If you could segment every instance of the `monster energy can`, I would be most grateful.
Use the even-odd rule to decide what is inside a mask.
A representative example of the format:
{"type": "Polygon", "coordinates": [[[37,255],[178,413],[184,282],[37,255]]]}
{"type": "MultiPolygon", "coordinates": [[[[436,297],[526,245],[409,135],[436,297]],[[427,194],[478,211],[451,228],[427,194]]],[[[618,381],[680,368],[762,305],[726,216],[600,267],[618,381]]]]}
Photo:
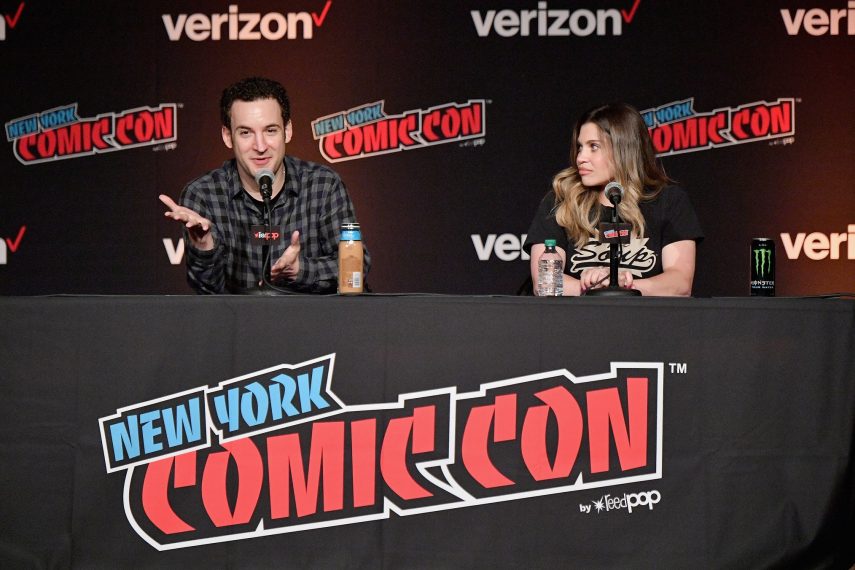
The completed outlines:
{"type": "Polygon", "coordinates": [[[751,245],[751,269],[750,292],[751,296],[775,296],[775,243],[773,239],[767,238],[753,238],[751,245]]]}

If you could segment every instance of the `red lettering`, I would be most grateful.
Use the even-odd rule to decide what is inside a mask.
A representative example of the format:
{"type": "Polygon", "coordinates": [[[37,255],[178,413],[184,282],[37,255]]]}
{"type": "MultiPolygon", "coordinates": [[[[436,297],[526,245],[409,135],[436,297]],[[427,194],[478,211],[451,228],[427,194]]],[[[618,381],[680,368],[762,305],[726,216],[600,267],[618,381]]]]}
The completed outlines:
{"type": "Polygon", "coordinates": [[[434,426],[435,410],[433,406],[415,408],[412,417],[396,418],[389,422],[384,438],[380,455],[380,467],[384,480],[391,490],[403,499],[408,500],[428,497],[433,495],[412,478],[407,468],[407,445],[412,433],[412,442],[411,449],[413,454],[427,453],[434,450],[434,426]]]}
{"type": "Polygon", "coordinates": [[[674,150],[681,150],[698,146],[698,122],[696,118],[692,118],[673,124],[674,146],[674,150]]]}
{"type": "Polygon", "coordinates": [[[132,139],[128,136],[128,132],[132,130],[133,122],[133,115],[126,115],[116,119],[116,139],[119,144],[123,146],[129,145],[133,143],[132,139]]]}
{"type": "Polygon", "coordinates": [[[751,124],[751,128],[755,137],[759,137],[768,134],[770,122],[770,115],[768,109],[764,107],[757,107],[752,115],[751,124]]]}
{"type": "Polygon", "coordinates": [[[196,530],[175,513],[169,502],[168,494],[170,474],[174,463],[175,467],[175,475],[173,484],[175,488],[187,487],[195,485],[196,475],[196,452],[192,452],[167,458],[150,463],[146,468],[142,489],[142,506],[147,517],[158,529],[166,534],[173,534],[196,530]]]}
{"type": "Polygon", "coordinates": [[[406,115],[399,121],[398,128],[398,138],[402,146],[407,147],[412,146],[417,144],[417,141],[412,138],[412,134],[416,132],[418,128],[417,123],[417,116],[414,112],[410,114],[406,115]]]}
{"type": "Polygon", "coordinates": [[[439,109],[436,109],[427,114],[423,115],[423,123],[422,132],[425,139],[429,142],[436,142],[440,140],[440,137],[435,133],[435,129],[441,120],[441,113],[439,109]]]}
{"type": "Polygon", "coordinates": [[[209,517],[216,527],[230,526],[249,522],[257,504],[263,481],[263,463],[260,453],[252,441],[247,438],[221,444],[226,451],[213,453],[207,459],[202,478],[202,500],[209,517]],[[230,459],[234,459],[237,466],[238,491],[234,511],[229,507],[227,476],[227,470],[230,459]]]}
{"type": "Polygon", "coordinates": [[[707,127],[707,135],[710,141],[714,144],[721,144],[727,141],[721,133],[727,128],[727,115],[725,111],[719,111],[709,118],[709,121],[707,127]]]}
{"type": "Polygon", "coordinates": [[[175,136],[174,131],[175,124],[174,117],[174,107],[170,106],[166,106],[153,114],[155,130],[155,138],[159,140],[172,138],[175,136]]]}
{"type": "Polygon", "coordinates": [[[441,128],[443,134],[446,139],[450,139],[458,136],[459,134],[461,122],[459,111],[455,108],[449,108],[444,115],[442,119],[441,128]]]}
{"type": "Polygon", "coordinates": [[[789,101],[785,101],[771,108],[771,132],[774,134],[788,133],[792,131],[792,103],[789,101]]]}
{"type": "Polygon", "coordinates": [[[31,149],[36,143],[36,135],[32,134],[21,138],[17,140],[15,146],[18,155],[22,161],[27,162],[33,161],[37,159],[37,156],[33,153],[31,149]]]}
{"type": "Polygon", "coordinates": [[[299,434],[294,433],[271,437],[267,441],[267,448],[271,511],[271,518],[284,518],[290,515],[290,492],[292,488],[298,518],[316,513],[321,476],[323,476],[324,502],[324,511],[342,510],[343,506],[343,486],[344,422],[322,422],[312,425],[308,475],[304,470],[299,434]]]}
{"type": "Polygon", "coordinates": [[[37,147],[38,155],[42,158],[48,158],[55,155],[56,147],[56,136],[54,131],[47,131],[42,133],[38,136],[37,147]]]}
{"type": "Polygon", "coordinates": [[[750,120],[750,109],[742,109],[732,114],[732,132],[737,140],[743,140],[751,137],[750,133],[745,131],[745,126],[749,124],[750,120]]]}
{"type": "Polygon", "coordinates": [[[522,431],[521,451],[528,470],[537,481],[568,477],[577,458],[582,439],[583,423],[582,413],[573,395],[564,387],[560,386],[534,394],[547,405],[530,408],[527,412],[522,431]],[[554,464],[550,465],[549,455],[547,449],[547,423],[550,412],[555,416],[558,428],[558,440],[554,464]]]}
{"type": "Polygon", "coordinates": [[[671,150],[672,138],[671,129],[670,125],[662,125],[650,130],[653,141],[657,153],[664,153],[671,150]]]}
{"type": "Polygon", "coordinates": [[[516,439],[516,394],[496,396],[494,405],[474,407],[470,413],[463,434],[461,446],[461,454],[464,465],[470,475],[485,488],[492,488],[514,484],[514,482],[499,471],[490,458],[488,448],[489,435],[491,424],[494,424],[493,441],[497,443],[516,439]]]}
{"type": "Polygon", "coordinates": [[[627,407],[629,429],[628,433],[618,390],[614,388],[595,390],[587,393],[590,460],[592,473],[609,471],[609,440],[610,426],[613,434],[621,469],[626,470],[645,466],[647,462],[648,378],[627,378],[627,407]]]}
{"type": "Polygon", "coordinates": [[[342,158],[344,155],[340,152],[339,147],[343,138],[342,132],[338,132],[323,138],[323,148],[325,156],[329,159],[334,160],[342,158]]]}
{"type": "MultiPolygon", "coordinates": [[[[105,117],[97,120],[91,127],[91,136],[92,144],[95,148],[103,150],[103,149],[112,148],[110,144],[104,140],[104,136],[112,134],[112,123],[109,117],[105,117]]],[[[87,127],[91,123],[86,123],[87,127]]],[[[84,137],[86,140],[88,137],[84,137]]]]}
{"type": "Polygon", "coordinates": [[[384,120],[364,126],[365,153],[370,153],[389,149],[389,130],[388,132],[389,121],[384,120]]]}
{"type": "Polygon", "coordinates": [[[426,141],[433,143],[455,139],[481,132],[481,104],[475,104],[461,107],[455,105],[433,110],[423,116],[423,134],[426,141]]]}
{"type": "Polygon", "coordinates": [[[462,126],[463,134],[465,135],[482,134],[482,105],[479,103],[475,103],[461,109],[462,126]]]}
{"type": "Polygon", "coordinates": [[[344,151],[346,155],[351,156],[361,155],[363,138],[361,129],[356,128],[354,129],[350,129],[344,132],[344,151]]]}
{"type": "Polygon", "coordinates": [[[78,123],[58,130],[58,151],[59,155],[67,155],[79,153],[83,150],[81,138],[81,131],[78,123]]]}
{"type": "Polygon", "coordinates": [[[351,427],[351,437],[352,471],[353,475],[352,486],[355,507],[372,506],[376,500],[376,446],[377,424],[376,418],[352,422],[351,427]]]}
{"type": "Polygon", "coordinates": [[[137,115],[135,122],[134,133],[138,142],[149,142],[153,139],[154,129],[154,121],[150,112],[142,112],[137,115]]]}

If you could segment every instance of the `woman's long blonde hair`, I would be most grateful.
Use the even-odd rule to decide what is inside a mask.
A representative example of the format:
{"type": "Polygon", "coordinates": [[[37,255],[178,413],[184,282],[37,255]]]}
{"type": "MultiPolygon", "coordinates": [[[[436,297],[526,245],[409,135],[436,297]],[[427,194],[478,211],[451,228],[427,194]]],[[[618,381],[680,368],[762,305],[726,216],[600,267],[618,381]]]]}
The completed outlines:
{"type": "Polygon", "coordinates": [[[555,213],[557,222],[565,229],[569,238],[577,247],[581,247],[598,234],[596,229],[600,219],[599,192],[602,188],[590,188],[583,185],[576,165],[580,130],[585,123],[593,123],[599,128],[604,144],[611,151],[615,181],[622,185],[625,191],[623,198],[618,207],[618,213],[622,221],[632,223],[632,236],[639,237],[644,234],[644,219],[639,207],[639,201],[653,199],[670,180],[656,160],[653,144],[643,119],[636,109],[626,103],[616,103],[596,107],[583,113],[575,125],[571,141],[570,166],[557,174],[553,179],[553,191],[555,195],[555,213]]]}

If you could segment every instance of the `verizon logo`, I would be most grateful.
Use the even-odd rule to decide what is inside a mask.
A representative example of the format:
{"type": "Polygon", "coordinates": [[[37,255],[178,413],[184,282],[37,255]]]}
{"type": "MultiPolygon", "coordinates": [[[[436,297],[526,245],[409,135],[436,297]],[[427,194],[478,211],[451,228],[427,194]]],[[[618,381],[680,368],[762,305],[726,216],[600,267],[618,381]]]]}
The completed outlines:
{"type": "Polygon", "coordinates": [[[855,35],[855,1],[851,0],[848,3],[848,9],[839,9],[825,10],[818,8],[790,10],[781,8],[780,13],[788,35],[797,35],[803,30],[812,36],[833,35],[855,35]]]}
{"type": "Polygon", "coordinates": [[[476,234],[471,234],[471,239],[477,255],[480,261],[489,261],[493,255],[501,261],[513,261],[519,259],[526,260],[530,259],[529,255],[523,248],[527,235],[523,234],[519,236],[509,233],[502,234],[490,234],[483,236],[476,234]]]}
{"type": "Polygon", "coordinates": [[[175,242],[170,238],[163,238],[162,241],[168,258],[171,265],[178,265],[182,262],[185,251],[185,243],[183,237],[176,242],[175,242]]]}
{"type": "Polygon", "coordinates": [[[517,11],[508,9],[482,11],[472,10],[470,14],[478,36],[485,37],[493,33],[502,37],[527,36],[563,37],[574,36],[584,37],[592,35],[603,36],[609,35],[618,36],[622,34],[623,23],[630,24],[635,17],[641,0],[635,0],[629,10],[619,9],[600,9],[596,10],[582,9],[571,10],[563,9],[550,9],[546,1],[537,2],[537,8],[517,11]]]}
{"type": "Polygon", "coordinates": [[[163,13],[162,18],[169,41],[177,42],[185,36],[192,41],[219,41],[224,39],[233,41],[254,40],[312,39],[315,27],[320,28],[325,21],[332,4],[332,0],[327,0],[320,13],[310,12],[290,12],[286,14],[271,12],[263,14],[256,12],[240,12],[238,5],[229,5],[228,12],[208,15],[200,13],[171,15],[163,13]]]}
{"type": "Polygon", "coordinates": [[[826,234],[821,232],[814,232],[810,233],[800,232],[794,235],[787,233],[781,233],[780,237],[788,259],[793,260],[798,259],[802,253],[810,260],[819,261],[827,258],[833,260],[842,259],[855,260],[855,224],[848,224],[847,232],[843,232],[826,234]]]}

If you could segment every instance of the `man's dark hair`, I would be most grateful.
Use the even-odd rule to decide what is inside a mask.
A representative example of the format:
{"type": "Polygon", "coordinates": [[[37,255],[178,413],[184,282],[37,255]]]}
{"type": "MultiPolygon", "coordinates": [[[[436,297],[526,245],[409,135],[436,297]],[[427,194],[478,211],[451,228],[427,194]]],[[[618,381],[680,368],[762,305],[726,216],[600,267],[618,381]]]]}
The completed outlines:
{"type": "Polygon", "coordinates": [[[221,98],[221,121],[225,127],[231,130],[231,120],[230,111],[233,103],[237,100],[248,102],[264,99],[275,99],[280,105],[284,128],[290,119],[290,102],[285,88],[278,81],[260,77],[251,77],[242,80],[224,89],[221,98]]]}

